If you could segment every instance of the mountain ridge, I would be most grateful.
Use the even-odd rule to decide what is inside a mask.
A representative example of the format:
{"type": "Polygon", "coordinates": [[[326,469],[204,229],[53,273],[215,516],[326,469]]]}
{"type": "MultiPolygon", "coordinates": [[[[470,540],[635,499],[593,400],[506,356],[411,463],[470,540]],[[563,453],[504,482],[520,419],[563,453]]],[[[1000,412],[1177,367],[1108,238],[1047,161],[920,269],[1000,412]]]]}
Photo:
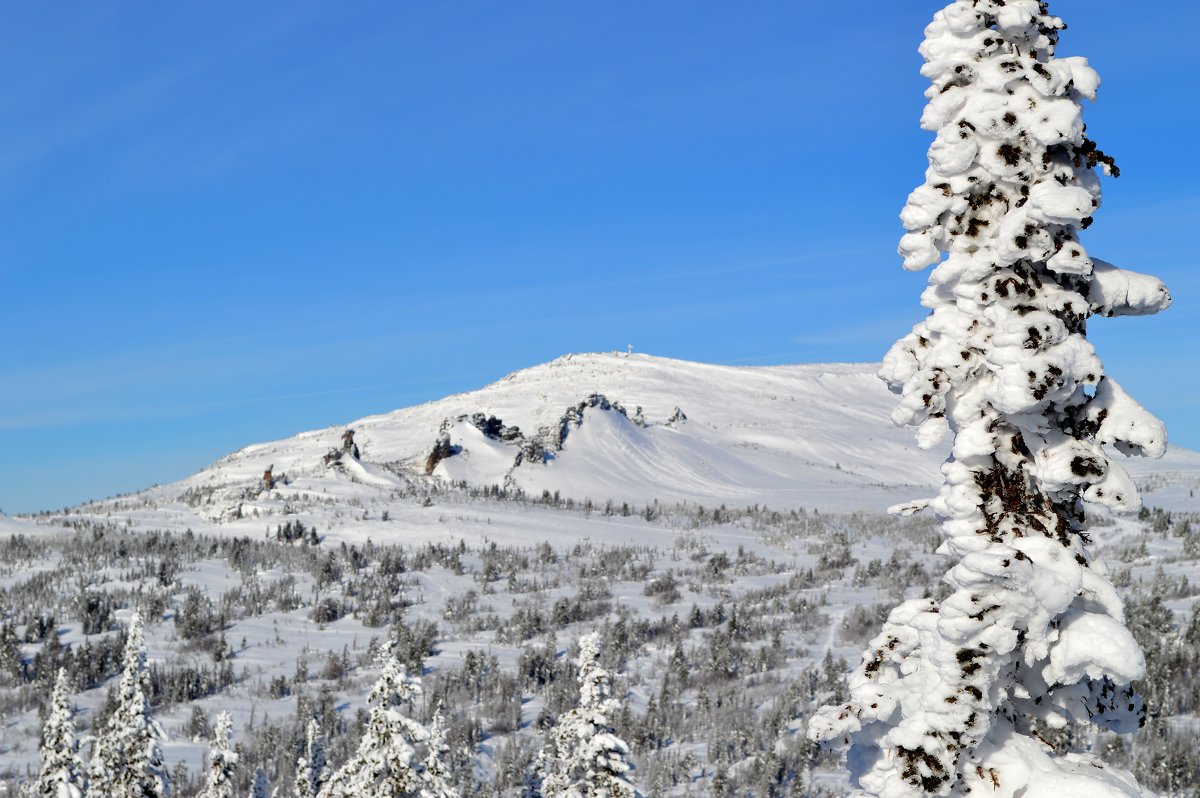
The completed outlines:
{"type": "MultiPolygon", "coordinates": [[[[285,494],[353,496],[365,485],[381,493],[426,480],[519,490],[531,496],[555,494],[572,499],[646,504],[658,502],[771,506],[778,509],[877,510],[935,492],[947,448],[918,449],[913,429],[894,427],[889,416],[897,400],[875,375],[877,364],[842,363],[765,366],[726,366],[632,353],[577,353],[517,371],[481,388],[289,437],[242,447],[185,479],[132,494],[156,503],[216,504],[208,519],[221,523],[247,499],[282,502],[285,494]],[[342,436],[350,428],[361,457],[341,456],[342,436]],[[426,474],[429,457],[444,435],[448,453],[426,474]],[[540,463],[521,453],[521,445],[543,454],[540,463]],[[264,483],[267,470],[280,484],[270,491],[264,483]],[[485,433],[492,416],[494,437],[485,433]]],[[[1189,504],[1200,481],[1200,454],[1175,447],[1162,461],[1122,460],[1141,485],[1151,488],[1151,503],[1189,504]]]]}

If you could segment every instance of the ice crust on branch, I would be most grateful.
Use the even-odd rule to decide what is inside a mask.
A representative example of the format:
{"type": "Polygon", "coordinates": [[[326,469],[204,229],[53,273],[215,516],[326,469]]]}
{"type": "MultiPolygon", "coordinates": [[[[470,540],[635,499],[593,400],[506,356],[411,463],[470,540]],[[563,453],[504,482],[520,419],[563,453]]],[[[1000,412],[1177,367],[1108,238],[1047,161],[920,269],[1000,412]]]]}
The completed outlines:
{"type": "Polygon", "coordinates": [[[810,724],[810,737],[832,746],[845,746],[856,796],[980,795],[1033,798],[1088,794],[1090,798],[1142,795],[1134,779],[1086,753],[1057,754],[1037,736],[1037,727],[1091,723],[1121,732],[1137,729],[1145,710],[1129,684],[1144,673],[1144,658],[1125,625],[1123,607],[1100,562],[1091,558],[1084,515],[1085,501],[1124,512],[1140,507],[1136,487],[1104,445],[1128,455],[1161,456],[1167,447],[1164,427],[1108,377],[1085,332],[1089,316],[1149,315],[1170,305],[1162,282],[1092,258],[1078,239],[1100,205],[1099,172],[1116,177],[1117,166],[1086,137],[1080,102],[1095,97],[1100,80],[1084,58],[1054,57],[1062,22],[1037,0],[957,0],[938,12],[925,32],[923,75],[931,81],[921,125],[935,134],[924,184],[912,192],[900,216],[907,230],[898,249],[908,270],[937,265],[920,300],[931,313],[889,351],[879,374],[900,397],[893,421],[918,427],[919,445],[930,446],[947,430],[955,437],[937,498],[896,506],[903,514],[930,507],[944,523],[941,552],[961,558],[945,577],[953,591],[944,601],[912,600],[895,608],[850,681],[851,697],[845,705],[823,708],[810,724]]]}

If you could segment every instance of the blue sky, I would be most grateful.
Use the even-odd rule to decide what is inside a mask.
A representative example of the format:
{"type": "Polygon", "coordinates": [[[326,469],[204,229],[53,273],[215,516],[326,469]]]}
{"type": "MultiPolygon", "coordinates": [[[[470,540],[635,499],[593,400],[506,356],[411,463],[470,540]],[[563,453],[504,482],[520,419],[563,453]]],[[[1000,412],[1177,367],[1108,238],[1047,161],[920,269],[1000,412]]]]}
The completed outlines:
{"type": "MultiPolygon", "coordinates": [[[[0,31],[0,209],[0,281],[5,295],[0,370],[0,509],[10,513],[53,508],[182,477],[237,447],[463,391],[567,352],[625,348],[686,359],[742,364],[875,360],[924,313],[916,301],[927,275],[904,273],[895,254],[902,201],[922,177],[930,135],[917,127],[924,87],[916,46],[936,2],[811,3],[807,2],[467,2],[450,3],[356,2],[9,4],[0,31]]],[[[1123,168],[1085,240],[1094,255],[1166,279],[1176,300],[1170,312],[1152,319],[1095,320],[1090,330],[1110,373],[1167,422],[1174,442],[1200,449],[1200,383],[1195,370],[1200,288],[1194,235],[1200,216],[1195,75],[1200,4],[1176,3],[1153,19],[1135,4],[1113,0],[1056,0],[1051,8],[1070,23],[1059,52],[1088,56],[1104,80],[1099,103],[1085,111],[1090,133],[1123,168]]]]}

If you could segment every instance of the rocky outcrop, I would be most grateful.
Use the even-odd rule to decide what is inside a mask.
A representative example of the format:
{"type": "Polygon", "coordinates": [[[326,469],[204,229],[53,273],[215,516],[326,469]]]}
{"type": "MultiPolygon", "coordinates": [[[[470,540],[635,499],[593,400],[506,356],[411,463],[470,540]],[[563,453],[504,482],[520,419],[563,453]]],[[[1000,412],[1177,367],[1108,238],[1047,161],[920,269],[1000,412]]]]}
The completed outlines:
{"type": "MultiPolygon", "coordinates": [[[[493,415],[486,415],[482,413],[476,413],[469,415],[462,415],[457,418],[457,422],[467,422],[474,426],[488,438],[507,443],[518,443],[524,439],[524,435],[517,425],[509,426],[504,424],[502,420],[493,415]]],[[[448,421],[443,423],[443,431],[449,427],[448,421]]]]}
{"type": "Polygon", "coordinates": [[[595,393],[590,395],[577,404],[567,408],[563,414],[555,424],[540,428],[537,434],[522,444],[514,465],[519,465],[523,462],[538,462],[543,463],[551,459],[561,451],[570,433],[583,423],[585,411],[590,408],[598,408],[602,410],[616,412],[628,418],[627,410],[619,403],[610,401],[602,394],[595,393]]]}
{"type": "Polygon", "coordinates": [[[461,451],[461,447],[454,446],[451,441],[449,433],[446,428],[447,424],[443,423],[443,429],[425,461],[424,471],[425,475],[431,475],[439,463],[461,451]]]}
{"type": "Polygon", "coordinates": [[[355,460],[360,460],[360,451],[354,440],[354,429],[347,429],[342,433],[341,440],[341,448],[330,448],[327,454],[323,456],[322,463],[327,467],[336,466],[340,466],[343,457],[349,457],[355,460]]]}
{"type": "MultiPolygon", "coordinates": [[[[517,425],[508,426],[497,416],[478,413],[461,415],[454,419],[448,418],[443,421],[438,438],[425,461],[425,473],[430,475],[440,462],[459,453],[462,449],[451,442],[450,429],[455,423],[469,423],[490,439],[515,446],[514,468],[526,462],[545,463],[561,452],[569,435],[583,423],[586,410],[594,408],[622,415],[639,427],[647,426],[641,407],[637,407],[632,417],[621,403],[611,401],[602,394],[596,393],[567,408],[555,423],[541,427],[536,433],[526,436],[517,425]]],[[[687,418],[677,407],[670,423],[687,418]]]]}
{"type": "Polygon", "coordinates": [[[343,455],[348,455],[356,460],[360,459],[360,452],[358,447],[354,441],[355,430],[351,429],[347,429],[342,435],[342,447],[341,451],[343,455]]]}

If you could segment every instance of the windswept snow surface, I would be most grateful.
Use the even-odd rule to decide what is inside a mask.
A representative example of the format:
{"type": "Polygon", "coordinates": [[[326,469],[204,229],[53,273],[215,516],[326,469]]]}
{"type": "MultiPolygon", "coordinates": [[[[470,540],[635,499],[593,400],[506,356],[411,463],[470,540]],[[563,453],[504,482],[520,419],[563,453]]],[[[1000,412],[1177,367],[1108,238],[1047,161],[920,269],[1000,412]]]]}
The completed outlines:
{"type": "MultiPolygon", "coordinates": [[[[366,461],[403,463],[419,471],[443,420],[477,412],[493,415],[529,434],[556,423],[567,409],[595,392],[623,405],[631,414],[641,405],[648,426],[641,428],[616,412],[588,408],[583,425],[569,434],[562,452],[544,465],[529,462],[514,472],[516,484],[528,491],[558,490],[577,499],[636,501],[758,502],[776,506],[881,506],[893,500],[899,487],[936,484],[941,457],[917,451],[910,431],[894,428],[887,419],[894,400],[874,374],[875,366],[838,364],[756,368],[715,366],[641,355],[573,354],[514,374],[482,389],[351,423],[366,461]],[[688,420],[665,426],[677,406],[688,420]]],[[[256,479],[271,462],[283,471],[310,472],[323,453],[339,439],[340,427],[244,450],[197,475],[225,481],[233,476],[256,479]]],[[[502,484],[516,452],[512,446],[501,456],[495,443],[478,435],[456,442],[478,466],[446,473],[479,485],[502,484]]]]}
{"type": "MultiPolygon", "coordinates": [[[[437,464],[433,477],[480,487],[518,488],[535,497],[547,492],[582,501],[640,504],[689,502],[712,506],[764,505],[776,509],[879,510],[903,501],[934,494],[945,449],[919,450],[912,429],[895,427],[889,419],[897,400],[876,376],[876,364],[828,364],[758,367],[718,366],[637,354],[573,354],[515,373],[481,389],[277,441],[248,446],[182,481],[154,488],[132,497],[171,513],[174,522],[200,529],[229,522],[236,513],[275,515],[291,496],[367,502],[425,477],[425,463],[445,422],[457,454],[437,464]],[[478,413],[494,416],[528,438],[562,423],[564,412],[598,393],[626,411],[584,408],[581,423],[570,423],[561,450],[517,464],[518,444],[488,437],[460,417],[478,413]],[[321,460],[353,428],[362,459],[345,458],[334,468],[321,460]],[[257,495],[264,472],[271,465],[280,486],[257,495]],[[670,422],[677,408],[687,419],[670,422]],[[639,407],[645,423],[634,423],[639,407]]],[[[1163,460],[1126,460],[1150,504],[1181,509],[1198,506],[1192,495],[1200,483],[1200,453],[1173,449],[1163,460]]],[[[131,496],[117,501],[127,509],[131,496]]]]}
{"type": "Polygon", "coordinates": [[[13,535],[35,533],[41,528],[32,522],[18,518],[12,518],[6,515],[0,514],[0,538],[7,537],[13,535]]]}

